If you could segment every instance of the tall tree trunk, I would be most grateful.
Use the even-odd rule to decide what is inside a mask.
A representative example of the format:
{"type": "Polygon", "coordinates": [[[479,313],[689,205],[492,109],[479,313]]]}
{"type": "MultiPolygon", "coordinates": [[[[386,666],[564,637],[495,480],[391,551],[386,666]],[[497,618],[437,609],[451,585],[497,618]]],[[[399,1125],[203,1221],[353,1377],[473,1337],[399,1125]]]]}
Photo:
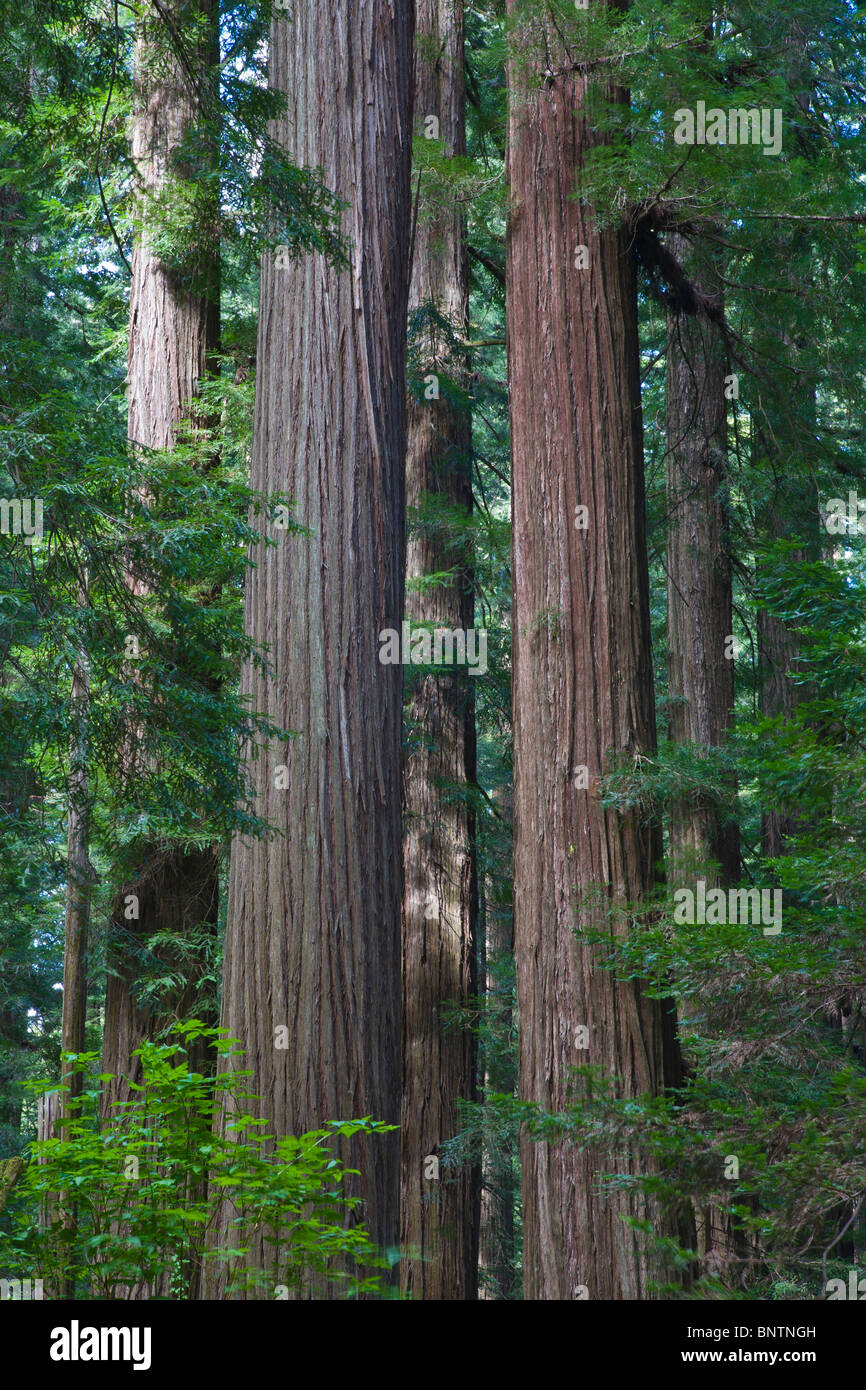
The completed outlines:
{"type": "MultiPolygon", "coordinates": [[[[662,1092],[680,1073],[673,1007],[595,967],[595,952],[574,937],[588,928],[625,933],[633,905],[651,892],[661,854],[660,832],[634,811],[621,814],[601,806],[597,788],[611,752],[639,759],[655,750],[655,720],[649,614],[635,276],[629,236],[621,225],[599,230],[590,208],[572,196],[584,155],[600,138],[588,105],[590,79],[576,71],[552,23],[529,68],[547,73],[542,86],[524,79],[519,28],[511,60],[508,159],[511,201],[507,269],[513,480],[515,822],[515,946],[520,1037],[519,1096],[553,1111],[568,1105],[571,1069],[588,1063],[601,1068],[623,1096],[662,1092]],[[581,1048],[581,1025],[588,1029],[589,1049],[581,1048]]],[[[656,1270],[648,1241],[619,1218],[648,1215],[645,1203],[623,1191],[601,1198],[594,1182],[599,1171],[649,1172],[648,1155],[584,1151],[565,1143],[536,1143],[522,1141],[525,1297],[532,1299],[645,1299],[656,1270]]],[[[625,103],[623,91],[607,94],[625,103]]]]}
{"type": "MultiPolygon", "coordinates": [[[[23,1092],[21,1082],[25,1060],[32,1050],[32,1040],[28,1034],[27,998],[34,969],[33,964],[27,963],[25,980],[18,969],[5,969],[0,984],[0,1155],[16,1153],[20,1143],[23,1092]]],[[[23,817],[30,799],[36,795],[36,782],[32,769],[23,760],[23,739],[12,745],[6,742],[4,764],[0,770],[0,816],[5,832],[14,835],[19,819],[23,817]]],[[[0,663],[0,691],[10,681],[9,668],[0,663]]],[[[0,306],[0,328],[4,327],[2,308],[0,306]]],[[[20,927],[19,938],[26,935],[26,928],[20,927]]]]}
{"type": "MultiPolygon", "coordinates": [[[[720,329],[703,314],[668,313],[666,406],[668,527],[667,571],[669,735],[672,742],[705,751],[722,747],[734,722],[734,663],[731,645],[733,610],[728,514],[725,496],[727,457],[726,349],[720,329]]],[[[732,886],[740,880],[739,826],[714,802],[700,796],[677,800],[671,809],[668,873],[673,885],[694,888],[698,876],[713,886],[732,886]]],[[[743,1245],[729,1211],[712,1203],[695,1207],[697,1250],[711,1272],[719,1274],[743,1245]]],[[[684,237],[670,237],[669,248],[706,296],[722,302],[722,283],[711,251],[690,249],[684,237]]]]}
{"type": "MultiPolygon", "coordinates": [[[[752,417],[753,451],[758,453],[773,482],[758,521],[759,532],[766,542],[800,539],[803,545],[794,559],[818,561],[823,553],[818,501],[812,472],[816,417],[817,348],[812,334],[794,330],[790,321],[779,323],[775,315],[763,325],[762,360],[775,364],[762,386],[762,398],[752,417]]],[[[759,607],[757,622],[760,714],[790,718],[812,693],[799,678],[800,652],[798,635],[767,607],[759,607]]],[[[784,25],[779,67],[807,123],[814,96],[810,44],[815,37],[817,18],[802,16],[791,19],[784,25]]],[[[765,248],[775,280],[784,267],[797,294],[803,294],[803,271],[810,281],[816,257],[811,227],[794,224],[794,228],[777,228],[765,248]]],[[[786,853],[790,839],[806,829],[802,819],[780,806],[762,814],[762,846],[765,856],[772,859],[786,853]]],[[[797,154],[811,161],[817,155],[815,133],[797,135],[797,154]]]]}
{"type": "MultiPolygon", "coordinates": [[[[479,1172],[469,1164],[431,1176],[429,1162],[460,1127],[456,1100],[475,1098],[476,1049],[472,1030],[449,1019],[449,1010],[466,1007],[476,987],[477,890],[474,815],[463,794],[475,778],[474,691],[466,667],[422,676],[413,684],[406,709],[411,745],[404,764],[403,1065],[401,1246],[418,1256],[403,1262],[402,1287],[423,1300],[465,1300],[477,1296],[479,1172]]],[[[464,215],[460,209],[446,208],[428,216],[422,208],[416,229],[408,308],[421,318],[418,369],[435,398],[409,399],[406,469],[407,503],[411,513],[432,498],[447,505],[448,520],[418,525],[407,550],[407,612],[410,622],[466,631],[473,626],[474,608],[471,568],[464,541],[453,540],[454,514],[467,517],[471,511],[471,421],[467,410],[446,386],[465,387],[469,284],[464,215]],[[449,578],[432,585],[425,577],[444,574],[449,578]]],[[[446,157],[465,154],[465,99],[463,65],[463,9],[461,0],[416,0],[415,124],[436,116],[446,157]]]]}
{"type": "MultiPolygon", "coordinates": [[[[63,1105],[63,1120],[70,1116],[68,1101],[81,1094],[83,1077],[65,1059],[65,1054],[79,1054],[84,1051],[87,995],[87,955],[93,871],[89,856],[89,805],[88,728],[89,672],[88,654],[83,645],[76,655],[71,684],[71,735],[68,797],[67,860],[62,1014],[61,1019],[61,1049],[64,1056],[61,1073],[69,1088],[63,1105]]],[[[87,581],[81,587],[82,609],[87,604],[87,581]]]]}
{"type": "MultiPolygon", "coordinates": [[[[241,691],[293,738],[252,762],[255,812],[286,832],[271,841],[238,839],[233,844],[224,973],[223,1024],[243,1043],[264,1116],[277,1135],[296,1134],[327,1120],[367,1115],[395,1124],[400,1120],[401,760],[402,670],[380,661],[380,631],[401,628],[405,569],[406,325],[409,247],[413,5],[403,0],[296,0],[287,18],[275,19],[271,32],[270,83],[288,94],[288,119],[275,132],[297,165],[321,168],[325,184],[348,204],[342,220],[351,265],[343,270],[310,253],[285,270],[266,256],[262,268],[252,471],[254,488],[291,495],[310,536],[289,535],[257,557],[246,591],[246,631],[258,643],[270,643],[271,671],[245,666],[241,691]]],[[[360,1169],[361,1216],[380,1245],[395,1246],[399,1232],[399,1150],[394,1135],[352,1145],[353,1166],[360,1169]]]]}
{"type": "MultiPolygon", "coordinates": [[[[797,386],[795,404],[783,399],[777,384],[770,385],[770,401],[752,417],[755,446],[771,477],[767,501],[758,520],[760,534],[765,542],[800,540],[801,544],[790,556],[792,561],[819,561],[822,547],[818,496],[810,471],[809,451],[815,430],[815,386],[810,371],[814,348],[807,340],[795,342],[785,333],[788,360],[794,369],[797,386]]],[[[761,605],[757,614],[759,709],[764,717],[793,719],[801,705],[815,693],[803,679],[798,634],[767,606],[761,605]]],[[[790,839],[807,828],[802,817],[784,807],[776,806],[762,813],[762,846],[765,857],[775,858],[787,853],[790,839]]]]}
{"type": "MultiPolygon", "coordinates": [[[[516,1081],[512,1041],[513,1019],[513,911],[512,872],[485,875],[485,892],[481,919],[483,923],[483,955],[482,964],[485,1013],[488,1020],[488,1051],[483,1079],[484,1092],[513,1095],[516,1081]]],[[[510,1301],[515,1295],[515,1211],[514,1148],[509,1136],[503,1143],[498,1133],[489,1138],[486,1125],[482,1164],[482,1193],[479,1246],[480,1298],[489,1301],[510,1301]]],[[[511,837],[513,820],[513,795],[510,785],[495,790],[494,798],[511,837]]]]}
{"type": "MultiPolygon", "coordinates": [[[[672,742],[710,750],[722,746],[733,723],[734,665],[729,646],[732,629],[732,578],[725,489],[727,450],[726,352],[719,328],[702,314],[670,313],[668,318],[666,399],[668,528],[667,550],[669,729],[672,742]]],[[[726,885],[737,882],[740,869],[738,827],[706,800],[694,799],[673,806],[670,836],[670,872],[679,883],[714,862],[720,869],[713,879],[726,885]]],[[[691,254],[683,237],[673,237],[670,249],[705,293],[720,300],[721,284],[709,256],[691,254]]]]}
{"type": "MultiPolygon", "coordinates": [[[[139,219],[133,248],[128,363],[128,435],[132,444],[160,450],[172,447],[178,421],[188,414],[204,374],[215,369],[220,330],[219,265],[216,194],[202,219],[194,289],[185,288],[154,248],[150,201],[164,191],[175,170],[175,154],[192,124],[202,121],[216,53],[216,11],[212,0],[195,0],[192,29],[182,0],[144,12],[135,45],[135,101],[132,125],[132,155],[140,180],[139,219]],[[184,60],[177,55],[177,43],[183,43],[184,60]]],[[[135,874],[112,904],[113,936],[106,992],[102,1069],[119,1077],[109,1090],[108,1101],[129,1099],[128,1079],[141,1079],[133,1051],[165,1024],[187,1012],[197,987],[192,978],[155,1010],[139,1005],[136,988],[142,960],[151,957],[147,942],[155,933],[187,934],[203,925],[216,933],[218,901],[218,857],[215,849],[188,851],[169,845],[142,845],[135,874]]],[[[140,730],[133,728],[127,733],[124,775],[132,787],[141,756],[140,730]]],[[[148,592],[148,577],[130,571],[126,582],[138,596],[148,592]]],[[[192,1067],[206,1065],[204,1048],[189,1057],[192,1067]]]]}
{"type": "MultiPolygon", "coordinates": [[[[61,1036],[61,1076],[68,1086],[62,1097],[58,1138],[69,1139],[68,1123],[75,1117],[75,1102],[83,1091],[83,1077],[73,1061],[66,1060],[69,1054],[80,1055],[85,1048],[87,989],[87,957],[93,871],[89,856],[89,741],[88,737],[89,671],[88,653],[83,638],[73,666],[70,697],[71,727],[67,818],[67,860],[61,1036]]],[[[73,1191],[65,1191],[60,1198],[63,1223],[72,1238],[77,1222],[77,1206],[73,1191]]],[[[65,1275],[61,1281],[62,1297],[74,1298],[75,1280],[65,1275]]],[[[87,606],[87,580],[84,576],[80,586],[80,602],[82,615],[87,606]]]]}
{"type": "Polygon", "coordinates": [[[5,340],[20,334],[26,327],[21,321],[22,302],[18,284],[18,260],[16,242],[20,234],[17,225],[21,217],[21,192],[14,184],[0,184],[0,244],[3,254],[0,264],[0,324],[5,340]]]}

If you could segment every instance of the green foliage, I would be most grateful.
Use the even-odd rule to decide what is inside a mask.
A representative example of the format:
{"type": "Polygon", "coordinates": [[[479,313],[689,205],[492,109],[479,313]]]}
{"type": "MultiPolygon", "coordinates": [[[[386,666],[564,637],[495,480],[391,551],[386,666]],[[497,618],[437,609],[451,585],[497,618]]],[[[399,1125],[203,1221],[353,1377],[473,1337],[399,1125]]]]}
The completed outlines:
{"type": "Polygon", "coordinates": [[[84,1086],[79,1098],[66,1101],[70,1114],[61,1136],[32,1144],[28,1164],[10,1199],[8,1229],[0,1230],[0,1264],[6,1277],[40,1277],[50,1289],[72,1279],[76,1298],[128,1298],[146,1288],[149,1297],[187,1297],[191,1279],[209,1275],[210,1265],[222,1264],[227,1292],[272,1298],[315,1292],[337,1297],[386,1296],[387,1258],[376,1251],[357,1215],[361,1200],[345,1190],[354,1173],[334,1153],[338,1141],[393,1129],[370,1118],[330,1122],[326,1127],[297,1136],[275,1138],[249,1113],[248,1072],[236,1069],[237,1049],[222,1030],[207,1029],[193,1019],[177,1028],[180,1045],[146,1043],[137,1051],[143,1074],[129,1101],[116,1104],[110,1117],[100,1118],[108,1075],[95,1072],[99,1056],[91,1053],[68,1059],[84,1086]],[[192,1072],[183,1060],[183,1044],[207,1038],[227,1064],[215,1078],[192,1072]],[[264,1234],[267,1267],[253,1271],[243,1267],[243,1257],[255,1238],[264,1234]]]}

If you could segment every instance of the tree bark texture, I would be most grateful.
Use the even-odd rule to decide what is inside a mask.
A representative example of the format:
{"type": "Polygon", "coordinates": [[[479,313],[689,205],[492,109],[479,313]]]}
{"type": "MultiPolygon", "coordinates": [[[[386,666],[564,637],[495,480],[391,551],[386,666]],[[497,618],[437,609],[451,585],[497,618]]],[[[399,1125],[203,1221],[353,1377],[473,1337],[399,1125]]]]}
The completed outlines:
{"type": "MultiPolygon", "coordinates": [[[[506,873],[486,874],[482,919],[484,932],[482,966],[484,1006],[488,1024],[488,1040],[483,1079],[484,1092],[513,1095],[516,1083],[513,995],[513,957],[514,953],[512,876],[510,858],[506,873]]],[[[507,1301],[515,1298],[515,1215],[518,1184],[515,1180],[515,1149],[509,1133],[503,1140],[500,1125],[494,1125],[492,1135],[486,1125],[482,1164],[482,1190],[479,1245],[479,1298],[488,1301],[507,1301]]],[[[494,789],[493,797],[511,839],[513,823],[513,796],[510,784],[494,789]]]]}
{"type": "MultiPolygon", "coordinates": [[[[328,1120],[364,1116],[399,1124],[401,1060],[401,668],[379,662],[379,632],[402,621],[405,572],[406,326],[409,266],[413,6],[407,0],[297,0],[288,16],[273,19],[270,84],[287,95],[288,116],[275,133],[298,165],[321,168],[325,184],[347,203],[342,222],[351,265],[341,269],[310,253],[283,270],[267,255],[262,266],[252,473],[254,488],[291,495],[308,536],[282,533],[275,548],[257,551],[246,589],[246,628],[256,642],[269,644],[270,673],[246,665],[241,691],[293,738],[274,742],[250,764],[255,810],[282,832],[270,841],[237,838],[233,846],[224,974],[223,1024],[242,1041],[263,1114],[277,1135],[297,1134],[328,1120]]],[[[394,1134],[352,1145],[352,1166],[360,1168],[361,1217],[381,1246],[395,1246],[399,1233],[399,1146],[394,1134]]]]}
{"type": "MultiPolygon", "coordinates": [[[[726,351],[718,327],[702,314],[668,313],[666,405],[668,529],[667,548],[669,735],[673,743],[707,749],[722,747],[733,724],[734,663],[729,641],[732,634],[732,576],[725,494],[727,449],[726,351]]],[[[726,885],[739,881],[739,829],[712,803],[695,797],[672,807],[670,838],[670,872],[679,883],[716,863],[720,871],[711,878],[726,885]]],[[[671,250],[707,295],[719,296],[720,283],[710,260],[690,254],[684,238],[673,237],[671,250]]]]}
{"type": "MultiPolygon", "coordinates": [[[[660,832],[637,813],[602,808],[597,787],[612,754],[638,760],[655,750],[655,719],[650,640],[635,276],[629,237],[621,225],[599,230],[590,208],[571,196],[584,154],[596,140],[588,77],[571,69],[575,60],[552,27],[524,67],[525,28],[516,30],[511,60],[507,167],[511,201],[508,237],[508,343],[513,473],[515,828],[515,944],[520,1042],[520,1097],[554,1111],[569,1103],[571,1069],[588,1063],[603,1069],[623,1096],[660,1092],[680,1076],[673,1008],[596,968],[593,949],[579,938],[590,927],[624,934],[631,915],[625,908],[650,893],[661,854],[660,832]],[[589,1048],[579,1047],[579,1026],[589,1028],[589,1048]],[[550,74],[541,85],[530,80],[542,70],[550,74]]],[[[523,1139],[522,1145],[525,1298],[532,1299],[643,1299],[651,1296],[653,1262],[646,1241],[618,1218],[648,1214],[639,1196],[597,1194],[598,1172],[649,1172],[646,1154],[580,1151],[573,1145],[523,1139]]]]}
{"type": "MultiPolygon", "coordinates": [[[[409,746],[404,763],[403,1066],[401,1246],[418,1256],[403,1261],[402,1284],[413,1296],[426,1300],[464,1300],[476,1297],[480,1186],[476,1167],[440,1165],[438,1178],[431,1177],[428,1162],[459,1129],[458,1099],[475,1099],[476,1048],[471,1030],[448,1017],[451,1010],[467,1007],[476,987],[476,929],[478,910],[474,817],[464,793],[476,776],[473,682],[465,667],[420,676],[411,683],[406,712],[409,746]]],[[[440,384],[439,399],[409,397],[406,477],[409,518],[428,498],[447,503],[452,522],[417,523],[408,541],[406,614],[411,622],[466,631],[473,626],[474,607],[470,556],[453,537],[453,516],[471,514],[471,420],[467,409],[445,388],[446,378],[465,391],[469,282],[464,216],[460,208],[421,210],[416,226],[408,308],[421,316],[418,351],[420,375],[440,384]],[[427,575],[449,575],[435,584],[421,583],[427,575]]],[[[463,65],[463,6],[458,0],[416,0],[415,126],[436,115],[446,157],[465,154],[465,99],[463,65]]]]}
{"type": "MultiPolygon", "coordinates": [[[[726,348],[719,327],[702,314],[668,313],[666,406],[668,531],[667,538],[668,690],[669,737],[673,743],[700,751],[723,747],[734,721],[734,689],[732,573],[726,492],[728,409],[726,348]]],[[[712,886],[737,884],[741,873],[739,828],[713,800],[696,796],[675,801],[671,809],[668,875],[674,885],[694,888],[700,876],[712,886]]],[[[695,1205],[696,1250],[711,1272],[724,1275],[732,1258],[743,1251],[734,1218],[723,1206],[695,1205]]],[[[684,237],[671,236],[668,247],[705,296],[722,303],[722,283],[711,251],[692,249],[684,237]]],[[[711,996],[703,1005],[712,1010],[711,996]]]]}

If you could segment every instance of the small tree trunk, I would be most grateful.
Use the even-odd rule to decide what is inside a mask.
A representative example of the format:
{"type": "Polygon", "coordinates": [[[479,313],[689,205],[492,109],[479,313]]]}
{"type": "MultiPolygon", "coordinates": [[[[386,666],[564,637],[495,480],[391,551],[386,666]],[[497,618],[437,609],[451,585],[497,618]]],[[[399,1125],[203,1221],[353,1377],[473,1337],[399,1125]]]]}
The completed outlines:
{"type": "MultiPolygon", "coordinates": [[[[37,1141],[42,1142],[61,1137],[60,1125],[61,1097],[59,1092],[53,1091],[39,1096],[37,1102],[37,1141]]],[[[62,1194],[51,1194],[44,1197],[40,1204],[39,1218],[41,1227],[47,1229],[54,1225],[62,1194]]],[[[69,1297],[69,1281],[59,1280],[56,1286],[52,1285],[47,1291],[49,1298],[69,1297]]],[[[57,1239],[55,1235],[52,1239],[54,1247],[51,1253],[52,1263],[58,1259],[57,1239]]],[[[46,1161],[40,1156],[39,1162],[46,1161]]]]}
{"type": "MultiPolygon", "coordinates": [[[[516,1078],[511,1048],[513,1026],[511,963],[514,953],[512,875],[510,871],[495,878],[486,876],[484,905],[481,919],[484,923],[483,988],[490,1044],[483,1080],[485,1097],[491,1092],[507,1095],[514,1094],[516,1078]]],[[[479,1261],[480,1271],[479,1298],[489,1301],[504,1301],[514,1298],[515,1270],[515,1211],[514,1150],[509,1142],[501,1143],[497,1137],[495,1143],[485,1139],[482,1162],[482,1193],[479,1261]]],[[[496,803],[510,830],[513,822],[513,797],[509,788],[500,788],[495,796],[496,803]]]]}
{"type": "MultiPolygon", "coordinates": [[[[62,1017],[61,1024],[62,1076],[69,1086],[68,1096],[71,1100],[81,1094],[83,1077],[66,1062],[66,1055],[84,1052],[87,996],[87,953],[93,871],[89,856],[89,784],[87,727],[89,692],[88,654],[82,649],[78,654],[72,676],[71,707],[73,728],[70,757],[70,774],[68,794],[67,867],[62,1017]]],[[[64,1105],[63,1119],[68,1119],[69,1107],[64,1105]]]]}
{"type": "MultiPolygon", "coordinates": [[[[815,389],[805,391],[798,407],[789,409],[782,401],[768,406],[754,422],[758,444],[774,476],[771,494],[759,520],[760,533],[766,542],[800,540],[803,544],[789,557],[795,561],[817,561],[821,555],[820,515],[817,495],[803,458],[803,441],[814,436],[815,389]]],[[[759,707],[762,716],[793,718],[801,704],[812,698],[812,687],[801,679],[800,647],[797,635],[773,610],[761,605],[757,615],[759,707]]],[[[772,859],[787,853],[790,839],[808,828],[802,817],[781,806],[762,813],[762,844],[764,856],[772,859]]],[[[797,346],[791,343],[791,360],[796,358],[797,346]]]]}
{"type": "MultiPolygon", "coordinates": [[[[83,641],[73,666],[70,696],[71,736],[68,796],[67,861],[61,1037],[61,1076],[67,1087],[62,1096],[59,1138],[69,1139],[67,1126],[76,1113],[74,1103],[83,1091],[83,1076],[69,1056],[81,1054],[85,1047],[87,991],[87,956],[93,872],[89,857],[89,744],[88,733],[89,671],[88,653],[83,641]]],[[[73,1233],[77,1223],[77,1208],[71,1193],[61,1195],[64,1224],[73,1233]]],[[[74,1279],[63,1279],[63,1296],[74,1297],[74,1279]]],[[[87,578],[81,584],[80,600],[82,613],[87,603],[87,578]]]]}

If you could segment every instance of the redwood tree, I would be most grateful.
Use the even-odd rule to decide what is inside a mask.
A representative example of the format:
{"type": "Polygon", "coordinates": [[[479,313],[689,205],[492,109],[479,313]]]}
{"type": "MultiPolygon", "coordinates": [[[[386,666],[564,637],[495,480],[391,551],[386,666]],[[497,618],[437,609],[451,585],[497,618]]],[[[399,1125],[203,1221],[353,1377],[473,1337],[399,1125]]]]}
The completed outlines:
{"type": "MultiPolygon", "coordinates": [[[[817,562],[823,549],[812,453],[816,430],[817,351],[814,331],[794,324],[788,304],[780,297],[782,307],[760,321],[758,342],[763,360],[769,367],[751,416],[753,458],[766,469],[770,485],[756,519],[759,536],[764,544],[798,541],[802,544],[790,559],[817,562]]],[[[766,605],[759,605],[757,625],[760,712],[768,718],[791,718],[814,693],[803,679],[799,635],[766,605]]],[[[791,88],[803,118],[803,128],[796,134],[798,155],[811,163],[818,155],[816,137],[809,124],[814,95],[810,48],[815,37],[814,18],[803,15],[788,20],[783,27],[778,64],[791,88]]],[[[813,285],[815,276],[814,232],[809,226],[776,227],[772,236],[761,241],[755,263],[769,265],[771,274],[802,294],[804,284],[813,285]]],[[[762,813],[762,849],[772,859],[788,852],[790,840],[805,829],[802,818],[777,805],[762,813]]]]}
{"type": "MultiPolygon", "coordinates": [[[[666,414],[667,447],[666,456],[668,512],[667,573],[669,731],[672,742],[708,750],[722,747],[733,720],[734,665],[730,639],[732,632],[732,577],[726,496],[728,394],[735,388],[728,376],[725,343],[718,323],[702,310],[691,314],[674,307],[668,314],[666,414]]],[[[674,804],[671,820],[670,867],[677,879],[716,863],[725,886],[739,878],[739,839],[737,826],[709,799],[695,798],[674,804]]],[[[701,288],[701,303],[714,305],[719,317],[722,310],[721,282],[711,256],[690,251],[684,237],[671,237],[670,248],[701,288]]]]}
{"type": "MultiPolygon", "coordinates": [[[[479,1184],[477,1170],[466,1164],[455,1170],[443,1165],[435,1178],[427,1164],[459,1129],[458,1098],[474,1099],[476,1058],[473,1034],[449,1017],[449,1010],[466,1006],[475,987],[477,896],[473,814],[465,792],[475,777],[475,737],[472,680],[464,667],[422,675],[412,686],[406,710],[410,745],[404,765],[403,1029],[402,1192],[401,1245],[418,1257],[403,1262],[403,1287],[424,1300],[473,1299],[477,1288],[479,1184]]],[[[407,615],[412,622],[465,631],[473,626],[472,579],[460,524],[471,512],[471,421],[459,390],[465,387],[469,283],[464,214],[459,207],[440,205],[420,212],[414,244],[409,307],[416,320],[418,376],[427,384],[419,397],[409,393],[406,469],[407,505],[416,517],[407,552],[407,615]],[[446,503],[445,517],[424,512],[431,505],[446,503]]],[[[462,0],[416,0],[415,126],[436,116],[445,156],[465,154],[462,0]]]]}
{"type": "MultiPolygon", "coordinates": [[[[176,423],[188,414],[204,374],[214,366],[219,343],[219,253],[215,193],[204,199],[194,280],[186,286],[153,244],[162,219],[152,211],[175,175],[189,172],[177,160],[189,130],[206,117],[216,41],[216,11],[212,0],[197,0],[192,9],[181,0],[145,10],[140,20],[135,47],[134,106],[131,130],[132,156],[139,182],[130,296],[128,371],[128,434],[131,446],[165,450],[174,444],[176,423]]],[[[205,924],[215,933],[218,901],[218,858],[213,849],[187,850],[176,845],[147,843],[138,848],[134,870],[112,905],[112,939],[106,988],[103,1069],[125,1078],[136,1074],[132,1051],[174,1014],[183,1015],[195,986],[191,980],[156,1013],[140,1005],[135,988],[149,939],[157,934],[184,934],[205,924]]],[[[123,775],[133,799],[145,752],[142,731],[133,721],[123,744],[123,775]]],[[[147,595],[150,578],[130,566],[125,579],[135,595],[147,595]]],[[[125,1079],[111,1085],[110,1099],[123,1099],[129,1094],[125,1079]]]]}
{"type": "MultiPolygon", "coordinates": [[[[223,1024],[243,1043],[264,1117],[277,1135],[300,1133],[327,1120],[369,1115],[392,1124],[400,1120],[401,762],[402,670],[380,661],[380,631],[401,628],[405,572],[406,325],[409,241],[413,6],[403,0],[296,0],[287,16],[275,16],[271,31],[269,84],[287,93],[288,113],[275,132],[296,165],[321,169],[325,185],[343,200],[347,266],[310,252],[286,267],[280,255],[266,255],[262,266],[252,469],[253,487],[293,497],[306,536],[273,529],[276,545],[255,556],[246,591],[246,628],[255,642],[269,644],[270,670],[247,664],[241,690],[290,737],[275,741],[251,763],[255,810],[281,832],[270,840],[237,839],[233,845],[224,973],[223,1024]]],[[[399,1153],[395,1136],[370,1140],[351,1153],[361,1173],[362,1216],[378,1243],[394,1246],[399,1234],[399,1153]]]]}
{"type": "MultiPolygon", "coordinates": [[[[520,1097],[555,1112],[569,1103],[571,1069],[588,1063],[602,1069],[622,1096],[659,1092],[679,1077],[673,1011],[633,982],[618,984],[581,937],[589,928],[623,933],[639,900],[651,892],[661,847],[659,831],[635,810],[622,813],[601,806],[598,788],[611,754],[633,759],[652,755],[655,741],[638,360],[636,283],[630,236],[622,223],[600,225],[589,205],[572,196],[585,153],[602,138],[591,104],[596,77],[577,66],[553,21],[527,19],[515,27],[512,40],[507,168],[511,203],[508,243],[508,344],[513,472],[515,826],[514,875],[520,1097]]],[[[525,1297],[539,1299],[639,1299],[649,1297],[653,1265],[646,1240],[619,1218],[648,1215],[643,1202],[621,1189],[604,1198],[597,1191],[598,1172],[649,1172],[647,1155],[587,1151],[567,1143],[537,1143],[522,1141],[525,1297]]],[[[626,102],[626,92],[606,91],[607,98],[626,102]]]]}
{"type": "MultiPolygon", "coordinates": [[[[516,1081],[511,1035],[515,1026],[510,968],[514,953],[510,840],[513,817],[513,799],[509,785],[494,788],[493,795],[509,845],[505,873],[496,872],[501,861],[494,860],[485,877],[482,919],[484,931],[481,955],[484,1006],[488,1030],[483,1085],[485,1094],[513,1095],[516,1081]]],[[[515,1295],[515,1227],[517,1184],[514,1179],[513,1148],[510,1135],[503,1139],[500,1127],[495,1125],[493,1135],[486,1134],[482,1157],[482,1191],[479,1240],[479,1298],[492,1301],[509,1300],[515,1295]]]]}
{"type": "MultiPolygon", "coordinates": [[[[699,290],[697,312],[687,312],[675,300],[668,314],[666,403],[668,708],[669,738],[701,755],[723,747],[734,720],[733,600],[727,488],[728,410],[738,388],[728,371],[726,347],[721,326],[723,310],[722,282],[714,253],[703,244],[693,248],[682,235],[669,238],[668,246],[699,290]]],[[[694,888],[697,876],[726,887],[740,881],[739,827],[717,799],[698,795],[676,799],[671,808],[668,872],[674,884],[694,888]]],[[[716,1273],[742,1241],[729,1211],[712,1203],[695,1207],[697,1249],[716,1273]]]]}
{"type": "MultiPolygon", "coordinates": [[[[63,1054],[78,1054],[84,1051],[86,1031],[88,938],[94,873],[89,854],[90,808],[89,743],[88,739],[89,665],[87,651],[83,639],[73,661],[70,697],[70,720],[71,726],[67,826],[67,879],[66,884],[61,1045],[63,1054]]],[[[83,1076],[63,1061],[62,1075],[69,1088],[68,1099],[81,1094],[83,1076]]],[[[85,571],[79,584],[81,611],[87,607],[87,579],[85,571]]],[[[64,1104],[64,1119],[70,1116],[70,1106],[64,1104]]]]}

